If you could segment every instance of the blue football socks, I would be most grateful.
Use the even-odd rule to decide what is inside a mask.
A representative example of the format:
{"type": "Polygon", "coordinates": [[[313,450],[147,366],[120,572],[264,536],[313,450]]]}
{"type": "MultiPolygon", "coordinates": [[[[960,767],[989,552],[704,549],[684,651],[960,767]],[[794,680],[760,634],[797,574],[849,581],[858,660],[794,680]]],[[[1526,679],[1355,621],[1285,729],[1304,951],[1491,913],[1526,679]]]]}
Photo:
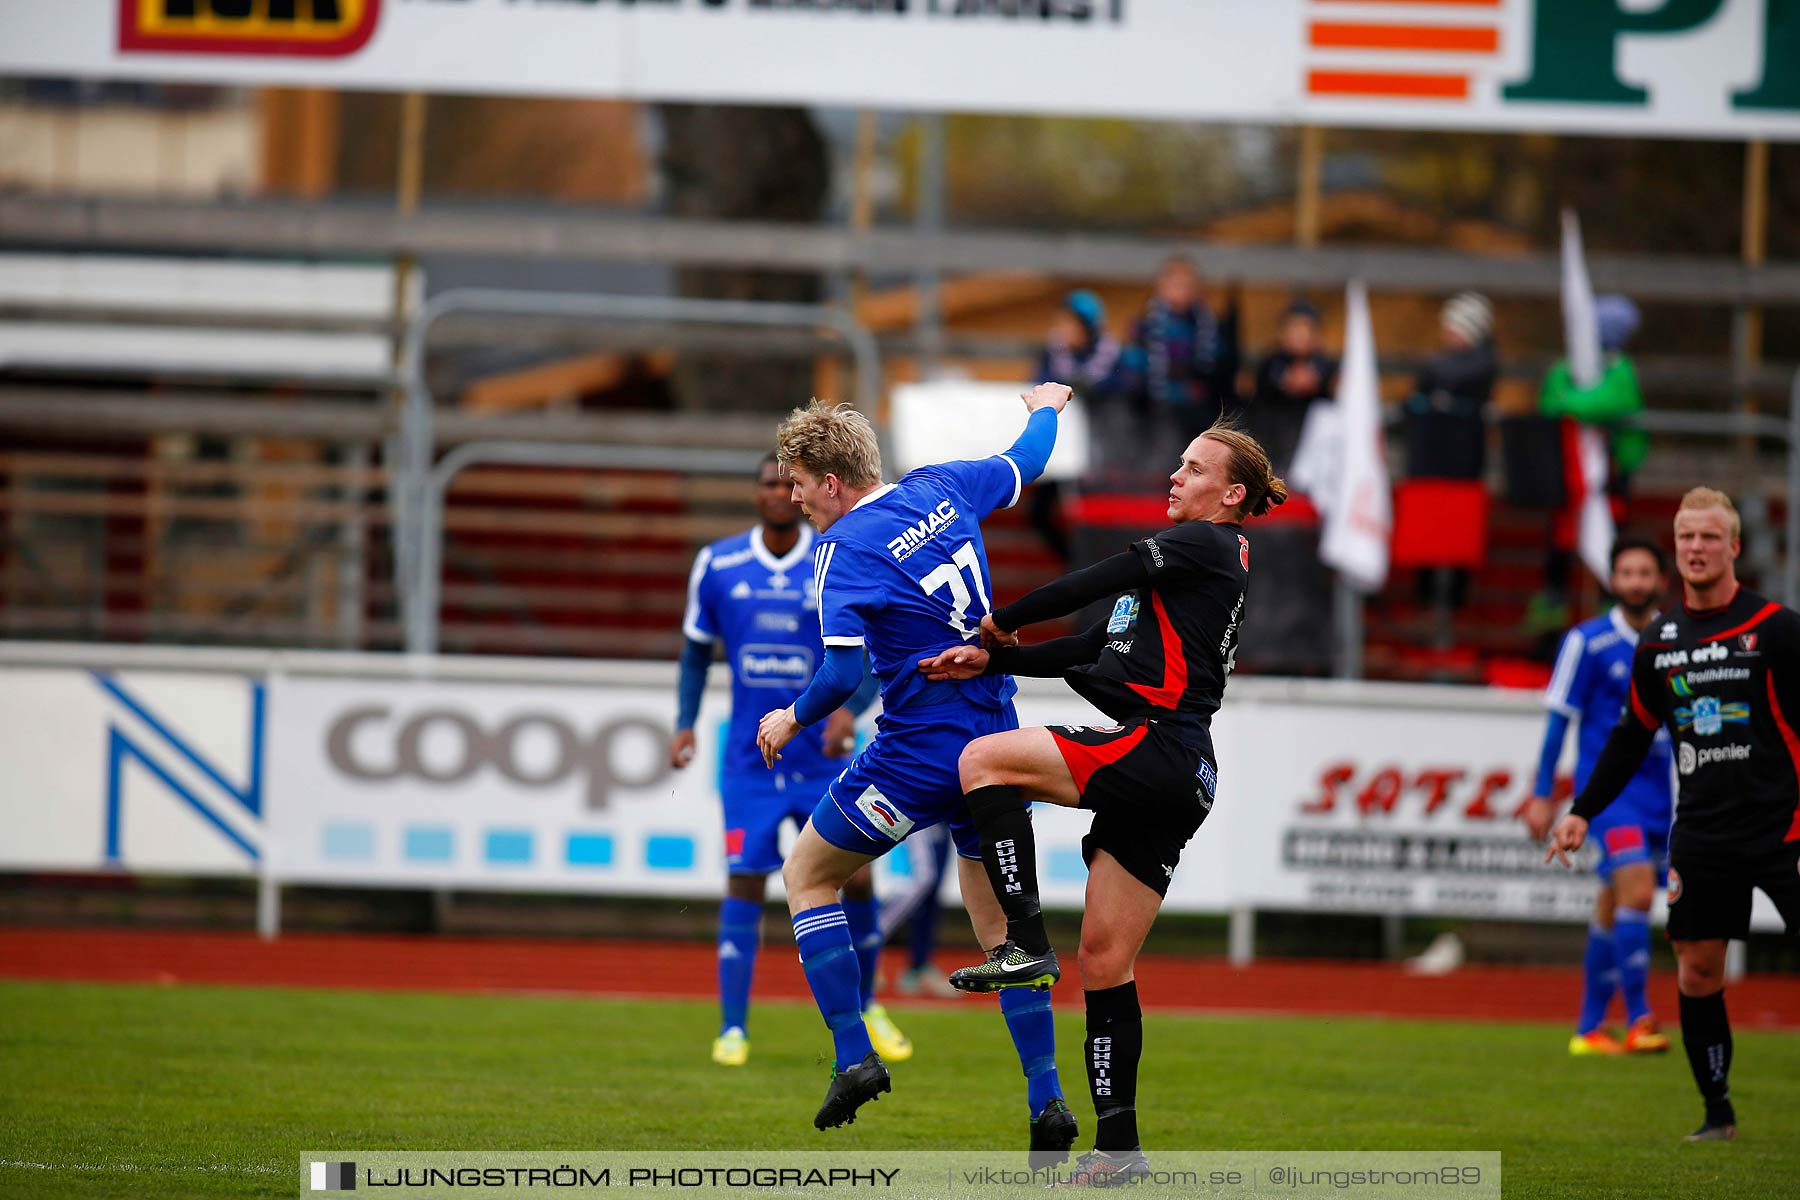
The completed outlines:
{"type": "Polygon", "coordinates": [[[1051,1000],[1048,993],[1030,989],[1008,989],[1000,992],[1000,1007],[1013,1040],[1028,1086],[1028,1115],[1034,1118],[1040,1115],[1046,1102],[1062,1095],[1055,1061],[1054,1028],[1051,1000]]]}
{"type": "Polygon", "coordinates": [[[721,1033],[734,1026],[747,1030],[747,1011],[759,941],[759,930],[762,904],[733,897],[726,897],[720,907],[718,941],[718,977],[721,1011],[721,1033]]]}
{"type": "Polygon", "coordinates": [[[1613,933],[1614,953],[1620,986],[1626,1006],[1628,1021],[1634,1022],[1651,1014],[1647,996],[1647,982],[1650,957],[1649,911],[1619,906],[1615,911],[1615,927],[1613,933]]]}
{"type": "Polygon", "coordinates": [[[860,972],[860,1011],[866,1010],[872,1002],[876,985],[880,951],[883,944],[883,938],[879,925],[879,901],[873,896],[861,899],[843,898],[841,906],[847,921],[860,972]]]}
{"type": "Polygon", "coordinates": [[[1584,985],[1582,1004],[1576,1032],[1584,1035],[1598,1028],[1604,1020],[1618,979],[1613,932],[1595,924],[1591,924],[1583,963],[1584,985]]]}
{"type": "Polygon", "coordinates": [[[859,966],[842,906],[834,902],[803,911],[793,918],[793,927],[805,974],[824,1021],[833,1034],[836,1068],[842,1071],[860,1063],[873,1049],[862,1017],[859,966]]]}

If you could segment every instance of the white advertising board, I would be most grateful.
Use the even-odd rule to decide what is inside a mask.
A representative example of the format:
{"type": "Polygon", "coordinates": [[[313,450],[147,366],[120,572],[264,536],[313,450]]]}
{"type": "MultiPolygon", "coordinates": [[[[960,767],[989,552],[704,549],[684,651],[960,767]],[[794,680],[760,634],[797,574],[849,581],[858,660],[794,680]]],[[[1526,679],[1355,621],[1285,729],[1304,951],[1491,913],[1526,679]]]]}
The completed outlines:
{"type": "Polygon", "coordinates": [[[673,674],[662,688],[293,677],[278,677],[272,690],[280,719],[271,738],[271,766],[282,787],[275,818],[276,871],[283,880],[453,887],[517,887],[691,895],[723,888],[723,845],[712,797],[710,752],[680,773],[667,765],[673,674]]]}
{"type": "Polygon", "coordinates": [[[1238,858],[1232,892],[1256,908],[1580,919],[1591,912],[1595,887],[1592,847],[1583,848],[1580,871],[1543,863],[1543,847],[1527,839],[1516,813],[1531,795],[1545,715],[1530,698],[1412,687],[1363,687],[1353,703],[1252,700],[1228,703],[1229,747],[1256,762],[1256,797],[1238,858]]]}
{"type": "Polygon", "coordinates": [[[127,870],[136,872],[195,875],[243,875],[257,872],[267,848],[265,825],[270,794],[262,753],[267,721],[266,694],[260,679],[247,674],[0,665],[0,763],[4,763],[4,783],[0,785],[0,870],[127,870]]]}
{"type": "Polygon", "coordinates": [[[180,80],[463,93],[546,94],[705,102],[798,103],[900,109],[1045,113],[1352,126],[1583,132],[1743,139],[1800,137],[1800,13],[1794,0],[1468,0],[1448,5],[1346,0],[480,0],[324,0],[280,5],[241,0],[0,0],[0,74],[180,80]]]}
{"type": "MultiPolygon", "coordinates": [[[[708,692],[696,761],[679,773],[666,767],[675,675],[670,665],[451,659],[0,645],[0,870],[264,876],[283,882],[717,898],[725,884],[715,755],[728,713],[724,688],[708,692]]],[[[1528,794],[1543,718],[1534,696],[1470,689],[1238,678],[1213,726],[1219,764],[1218,803],[1182,857],[1166,902],[1171,911],[1222,912],[1235,907],[1582,921],[1592,908],[1593,873],[1547,865],[1514,816],[1528,794]]],[[[1086,877],[1079,848],[1090,814],[1038,805],[1039,876],[1047,907],[1081,908],[1086,877]]],[[[1057,682],[1026,680],[1017,704],[1022,725],[1099,724],[1103,718],[1057,682]]],[[[909,888],[916,864],[892,854],[878,868],[878,889],[887,896],[909,888]]],[[[1773,907],[1757,896],[1756,927],[1781,928],[1773,907]]]]}

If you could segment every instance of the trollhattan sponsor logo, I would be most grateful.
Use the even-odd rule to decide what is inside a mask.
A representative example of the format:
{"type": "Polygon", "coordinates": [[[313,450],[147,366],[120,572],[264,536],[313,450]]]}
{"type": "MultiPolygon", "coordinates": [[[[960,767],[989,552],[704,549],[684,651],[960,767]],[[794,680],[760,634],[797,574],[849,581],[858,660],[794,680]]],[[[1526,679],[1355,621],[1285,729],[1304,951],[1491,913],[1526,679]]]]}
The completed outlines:
{"type": "Polygon", "coordinates": [[[287,0],[119,0],[118,50],[129,55],[138,53],[319,58],[342,58],[359,52],[373,38],[382,15],[383,0],[312,0],[304,4],[287,0]]]}

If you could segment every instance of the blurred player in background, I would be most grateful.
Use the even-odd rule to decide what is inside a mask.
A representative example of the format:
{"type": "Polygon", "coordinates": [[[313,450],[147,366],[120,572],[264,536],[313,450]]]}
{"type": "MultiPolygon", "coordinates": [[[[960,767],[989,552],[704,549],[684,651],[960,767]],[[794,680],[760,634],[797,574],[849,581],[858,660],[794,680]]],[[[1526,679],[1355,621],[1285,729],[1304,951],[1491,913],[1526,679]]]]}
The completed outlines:
{"type": "MultiPolygon", "coordinates": [[[[1613,1055],[1667,1051],[1670,1040],[1658,1030],[1646,997],[1650,949],[1649,916],[1657,885],[1666,881],[1668,834],[1672,813],[1672,765],[1667,734],[1659,728],[1650,752],[1605,816],[1592,825],[1601,852],[1596,867],[1601,882],[1583,964],[1583,1001],[1568,1051],[1575,1055],[1613,1055]],[[1602,1028],[1615,989],[1623,992],[1629,1026],[1622,1042],[1602,1028]]],[[[1564,638],[1545,700],[1550,711],[1533,794],[1524,818],[1533,839],[1544,839],[1556,812],[1551,796],[1568,723],[1578,721],[1578,753],[1573,782],[1578,790],[1586,785],[1608,736],[1628,704],[1633,656],[1642,630],[1654,619],[1668,564],[1656,542],[1642,537],[1623,537],[1611,549],[1609,590],[1618,603],[1608,612],[1573,627],[1564,638]]]]}
{"type": "Polygon", "coordinates": [[[1004,941],[993,941],[986,962],[951,973],[950,983],[970,992],[1051,986],[1061,975],[1039,908],[1035,843],[1027,806],[1032,799],[1091,810],[1095,817],[1081,849],[1089,870],[1078,954],[1086,1008],[1086,1062],[1097,1118],[1095,1151],[1082,1157],[1071,1182],[1097,1188],[1129,1183],[1149,1174],[1136,1126],[1136,1085],[1144,1031],[1133,969],[1183,850],[1215,802],[1217,761],[1209,728],[1232,668],[1247,595],[1251,548],[1240,523],[1285,501],[1286,488],[1255,439],[1229,423],[1218,423],[1188,444],[1170,481],[1167,514],[1174,526],[1033,592],[982,623],[992,648],[954,647],[917,665],[930,680],[982,678],[1003,672],[1063,679],[1117,725],[1020,729],[979,738],[965,748],[958,766],[986,870],[1007,917],[1004,941]],[[1121,591],[1109,617],[1080,634],[1029,647],[1016,646],[1018,628],[1071,613],[1121,591]]]}
{"type": "MultiPolygon", "coordinates": [[[[796,496],[820,531],[816,575],[826,664],[795,703],[765,715],[758,742],[771,766],[802,731],[841,705],[856,687],[865,648],[882,683],[883,710],[878,735],[830,786],[789,855],[782,871],[805,973],[835,1044],[835,1068],[827,1096],[814,1121],[819,1128],[841,1125],[892,1084],[855,1011],[859,968],[836,894],[845,880],[921,828],[947,822],[956,841],[962,894],[978,934],[987,945],[1004,937],[1005,917],[985,875],[957,776],[956,758],[973,736],[1017,727],[1013,681],[1000,675],[963,683],[926,681],[915,668],[919,658],[974,641],[990,606],[987,562],[979,522],[997,508],[1013,505],[1048,463],[1068,386],[1042,383],[1026,396],[1027,428],[1011,448],[990,458],[926,466],[884,486],[875,431],[861,413],[815,402],[784,421],[777,440],[782,460],[793,474],[796,496]]],[[[1063,1100],[1054,1062],[1054,1031],[1048,996],[1021,996],[1001,1003],[1026,1078],[1032,1152],[1061,1162],[1076,1135],[1076,1121],[1063,1100]]]]}
{"type": "Polygon", "coordinates": [[[1684,603],[1649,626],[1634,656],[1629,702],[1570,812],[1555,825],[1546,861],[1581,848],[1592,824],[1629,785],[1661,726],[1674,742],[1681,789],[1670,840],[1668,933],[1677,956],[1683,1045],[1704,1104],[1704,1121],[1688,1141],[1735,1140],[1736,1119],[1728,1088],[1733,1045],[1723,992],[1727,941],[1748,935],[1754,888],[1774,901],[1789,934],[1800,932],[1800,653],[1800,614],[1740,587],[1734,571],[1740,548],[1740,518],[1727,495],[1698,487],[1685,495],[1674,522],[1677,569],[1683,580],[1684,603]]]}
{"type": "MultiPolygon", "coordinates": [[[[770,703],[789,703],[805,689],[822,659],[812,555],[814,536],[791,499],[792,483],[772,453],[761,464],[752,500],[760,523],[749,531],[702,548],[691,571],[675,733],[670,749],[671,766],[684,769],[695,754],[697,719],[715,644],[721,642],[734,681],[731,723],[723,751],[720,783],[729,879],[719,918],[718,955],[721,1026],[711,1052],[714,1062],[741,1066],[748,1060],[748,1010],[768,873],[780,868],[779,832],[786,819],[803,826],[829,780],[842,769],[855,742],[855,715],[874,698],[874,680],[791,748],[777,772],[766,769],[756,745],[756,722],[770,703]]],[[[882,1006],[873,1002],[877,960],[883,939],[870,874],[864,870],[845,882],[843,907],[858,958],[865,966],[858,1010],[885,1059],[904,1062],[913,1049],[882,1006]]]]}

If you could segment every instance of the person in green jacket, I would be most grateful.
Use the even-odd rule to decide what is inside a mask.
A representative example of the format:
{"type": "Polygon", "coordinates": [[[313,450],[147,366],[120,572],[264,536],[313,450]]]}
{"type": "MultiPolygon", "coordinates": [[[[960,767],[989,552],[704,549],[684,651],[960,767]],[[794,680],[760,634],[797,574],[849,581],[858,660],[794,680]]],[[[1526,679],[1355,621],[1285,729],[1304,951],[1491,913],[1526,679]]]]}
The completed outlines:
{"type": "MultiPolygon", "coordinates": [[[[1641,466],[1648,452],[1648,433],[1622,423],[1643,410],[1644,403],[1635,368],[1624,349],[1640,325],[1640,312],[1628,297],[1610,293],[1596,298],[1595,307],[1603,359],[1603,375],[1593,387],[1581,388],[1574,383],[1567,359],[1558,360],[1545,376],[1540,397],[1540,412],[1549,417],[1566,417],[1602,428],[1607,433],[1611,460],[1608,494],[1613,498],[1615,517],[1620,520],[1630,478],[1641,466]]],[[[1554,513],[1546,558],[1544,591],[1531,599],[1526,625],[1533,631],[1562,629],[1569,619],[1568,602],[1569,577],[1575,560],[1575,533],[1573,511],[1554,513]]]]}

